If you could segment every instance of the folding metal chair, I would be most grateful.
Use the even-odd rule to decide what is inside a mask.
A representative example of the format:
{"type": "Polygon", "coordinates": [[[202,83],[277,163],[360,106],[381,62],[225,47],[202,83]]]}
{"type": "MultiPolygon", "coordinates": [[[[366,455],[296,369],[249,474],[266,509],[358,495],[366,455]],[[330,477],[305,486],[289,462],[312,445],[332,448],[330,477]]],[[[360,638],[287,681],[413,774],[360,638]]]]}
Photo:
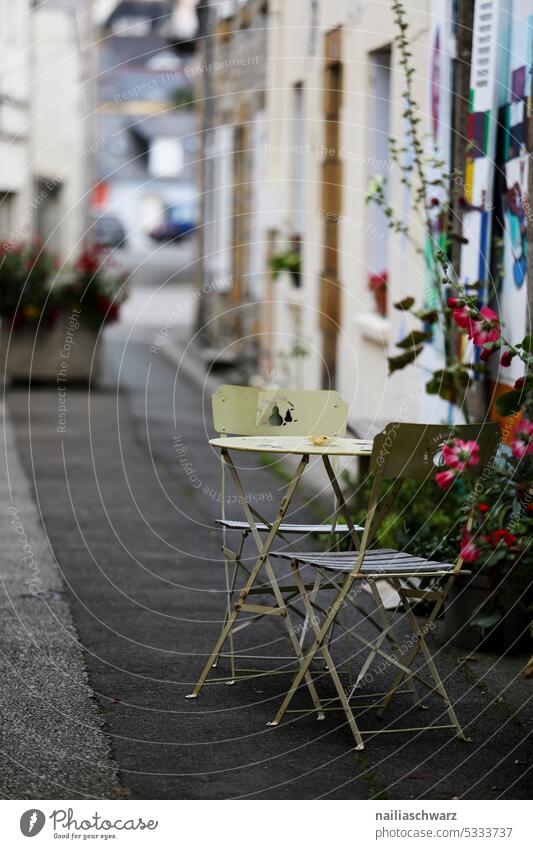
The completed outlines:
{"type": "MultiPolygon", "coordinates": [[[[212,397],[213,426],[220,435],[233,436],[342,436],[346,433],[347,405],[335,391],[319,390],[314,391],[274,389],[263,390],[252,387],[222,385],[212,397]]],[[[229,519],[226,515],[226,463],[222,455],[221,518],[215,522],[222,527],[226,593],[226,610],[222,631],[228,619],[239,572],[246,577],[250,574],[243,555],[251,530],[250,523],[244,520],[229,519]],[[239,542],[234,548],[228,545],[228,533],[240,534],[239,542]]],[[[281,522],[277,534],[288,546],[292,545],[289,537],[328,535],[327,548],[338,545],[341,538],[350,538],[350,530],[345,522],[338,522],[338,505],[335,505],[331,523],[309,523],[281,522]]],[[[228,638],[229,653],[222,655],[230,660],[230,683],[238,679],[240,672],[246,677],[262,672],[253,668],[237,668],[235,660],[234,634],[261,620],[265,614],[258,613],[235,626],[228,638]]],[[[290,611],[301,617],[301,610],[294,605],[300,591],[294,586],[277,585],[290,611]]],[[[249,508],[257,519],[256,528],[262,533],[269,533],[271,526],[250,503],[249,508]]],[[[279,656],[275,658],[265,655],[246,656],[250,660],[289,660],[279,656]]],[[[304,622],[298,638],[301,646],[308,626],[304,616],[304,622]]],[[[264,594],[275,594],[277,588],[264,584],[264,594]]],[[[363,527],[356,527],[355,531],[362,532],[363,527]]],[[[218,657],[213,665],[218,666],[218,657]]]]}
{"type": "MultiPolygon", "coordinates": [[[[271,725],[275,726],[280,723],[317,652],[323,653],[339,700],[355,739],[357,749],[364,748],[363,735],[394,731],[417,731],[453,727],[460,739],[466,739],[452,704],[435,665],[426,637],[441,609],[455,579],[462,574],[467,574],[460,556],[454,564],[445,564],[393,550],[371,548],[383,519],[390,510],[405,480],[424,480],[432,478],[442,463],[442,448],[452,436],[476,441],[480,447],[478,464],[464,469],[464,476],[479,478],[496,451],[500,431],[494,423],[456,426],[391,423],[374,440],[371,462],[373,481],[363,535],[358,552],[272,552],[272,556],[291,561],[291,568],[314,632],[314,638],[271,725]],[[383,658],[398,671],[389,689],[376,705],[380,717],[405,680],[418,703],[415,681],[441,697],[451,724],[408,728],[378,729],[360,732],[350,701],[376,657],[383,658]],[[381,632],[376,640],[368,641],[354,625],[350,630],[351,636],[371,650],[351,690],[344,687],[325,641],[341,609],[350,598],[353,584],[361,580],[368,582],[382,616],[381,632]],[[387,578],[399,593],[404,612],[415,634],[414,644],[407,654],[387,654],[382,647],[386,639],[397,645],[392,633],[393,622],[381,605],[374,582],[387,578]],[[308,564],[322,574],[335,573],[337,596],[324,608],[308,595],[300,574],[301,564],[308,564]],[[425,625],[420,625],[412,609],[412,599],[430,602],[432,607],[425,625]],[[411,586],[409,579],[432,579],[429,587],[411,586]],[[420,652],[425,661],[421,669],[413,669],[413,663],[420,652]],[[393,479],[392,484],[382,497],[385,479],[393,479]]],[[[467,529],[472,530],[474,503],[466,520],[467,529]]]]}

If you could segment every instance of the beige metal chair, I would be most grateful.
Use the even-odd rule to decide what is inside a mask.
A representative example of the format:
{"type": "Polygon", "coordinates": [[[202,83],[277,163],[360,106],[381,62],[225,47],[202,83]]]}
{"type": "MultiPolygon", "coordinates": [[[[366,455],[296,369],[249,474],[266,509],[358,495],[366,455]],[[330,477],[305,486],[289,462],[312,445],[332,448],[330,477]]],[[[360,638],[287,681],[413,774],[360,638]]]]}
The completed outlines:
{"type": "MultiPolygon", "coordinates": [[[[475,440],[480,448],[479,463],[461,473],[472,478],[481,476],[494,455],[499,439],[498,427],[493,424],[456,426],[452,432],[448,426],[392,423],[375,437],[371,459],[372,487],[365,526],[358,552],[273,552],[272,556],[290,560],[296,585],[304,601],[304,606],[314,632],[314,638],[271,725],[275,726],[280,723],[317,652],[324,656],[339,700],[355,739],[357,749],[363,749],[363,734],[375,734],[384,731],[418,731],[440,728],[454,728],[461,739],[466,739],[454,709],[435,665],[426,637],[441,609],[455,579],[465,573],[460,555],[454,564],[445,564],[397,551],[372,547],[379,527],[392,506],[405,480],[424,480],[433,478],[442,462],[442,447],[452,435],[465,440],[475,440]],[[383,658],[398,672],[389,689],[376,705],[380,716],[405,681],[418,702],[418,697],[414,682],[420,683],[442,699],[450,724],[397,729],[379,729],[360,731],[352,709],[351,698],[359,688],[373,661],[376,657],[383,658]],[[376,640],[369,641],[359,633],[356,625],[350,629],[351,636],[371,650],[352,688],[345,688],[331,656],[326,639],[342,608],[350,598],[354,584],[362,580],[368,583],[382,615],[381,632],[376,640]],[[392,636],[393,619],[383,610],[375,582],[384,578],[391,582],[399,594],[403,611],[416,636],[413,646],[407,654],[386,654],[382,644],[392,636]],[[301,564],[308,564],[323,575],[335,575],[336,597],[325,607],[309,596],[300,573],[301,564]],[[412,610],[412,600],[429,602],[432,606],[425,625],[421,626],[412,610]],[[413,662],[420,652],[425,660],[422,669],[413,670],[413,662]],[[408,583],[413,579],[432,579],[418,586],[408,583]],[[385,479],[393,482],[384,493],[385,479]]],[[[472,528],[474,503],[465,519],[467,530],[472,528]]]]}
{"type": "MultiPolygon", "coordinates": [[[[212,398],[213,426],[220,435],[233,436],[342,436],[346,433],[347,405],[335,391],[280,390],[228,385],[221,385],[212,398]]],[[[228,620],[239,575],[246,577],[249,573],[243,554],[252,529],[248,521],[226,518],[226,465],[222,456],[222,517],[215,522],[222,527],[226,588],[226,611],[223,628],[228,620]],[[228,543],[228,533],[240,534],[238,545],[232,548],[228,543]]],[[[342,538],[350,538],[350,530],[345,522],[338,522],[338,505],[334,506],[331,523],[308,523],[282,522],[277,534],[287,545],[292,546],[289,536],[300,540],[306,536],[329,535],[325,548],[337,547],[342,538]]],[[[258,613],[235,626],[228,637],[229,652],[222,657],[228,657],[230,662],[230,676],[228,683],[235,681],[241,672],[243,677],[258,675],[261,670],[254,668],[237,668],[234,641],[235,634],[263,618],[265,614],[258,613]]],[[[278,587],[289,610],[301,617],[301,610],[295,606],[300,591],[293,584],[278,587]]],[[[271,526],[250,503],[249,508],[257,520],[257,531],[269,533],[271,526]]],[[[282,661],[294,658],[247,654],[247,659],[282,661]]],[[[305,616],[299,635],[300,646],[303,641],[308,625],[305,616]]],[[[275,594],[275,588],[265,583],[264,594],[275,594]]],[[[356,527],[355,531],[362,532],[363,527],[356,527]]],[[[213,665],[218,666],[218,657],[213,665]]]]}

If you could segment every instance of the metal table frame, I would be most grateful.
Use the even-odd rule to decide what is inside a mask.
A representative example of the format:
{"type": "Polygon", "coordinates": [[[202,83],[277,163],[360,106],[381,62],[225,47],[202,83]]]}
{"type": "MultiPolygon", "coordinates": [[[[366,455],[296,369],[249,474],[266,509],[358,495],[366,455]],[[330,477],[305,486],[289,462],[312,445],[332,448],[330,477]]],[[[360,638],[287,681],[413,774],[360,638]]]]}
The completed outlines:
{"type": "MultiPolygon", "coordinates": [[[[226,622],[194,688],[187,698],[197,698],[212,669],[217,663],[224,645],[231,636],[241,612],[247,612],[257,616],[276,615],[282,618],[299,667],[303,664],[302,640],[297,639],[290,615],[288,600],[284,597],[269,559],[269,554],[276,536],[280,536],[280,527],[311,456],[320,456],[336,500],[335,522],[339,514],[344,517],[354,549],[360,548],[357,532],[331,463],[330,457],[346,457],[371,456],[372,445],[370,441],[335,437],[325,445],[315,446],[310,438],[298,437],[220,437],[210,441],[210,446],[220,449],[222,462],[229,471],[240,499],[245,518],[250,527],[250,533],[256,545],[258,555],[239,594],[238,602],[226,612],[226,622]],[[275,519],[271,523],[249,504],[237,469],[230,455],[230,451],[248,451],[298,455],[300,459],[280,503],[275,519]],[[262,588],[256,585],[263,566],[277,606],[258,605],[250,602],[249,597],[262,588]],[[266,537],[262,538],[257,526],[258,521],[270,527],[266,537]]],[[[324,717],[322,706],[311,676],[311,672],[307,670],[304,677],[319,719],[324,717]]],[[[321,652],[327,665],[330,660],[327,644],[323,644],[321,652]]],[[[300,589],[295,585],[293,597],[300,597],[300,589]]],[[[226,574],[227,586],[230,577],[226,574]]]]}

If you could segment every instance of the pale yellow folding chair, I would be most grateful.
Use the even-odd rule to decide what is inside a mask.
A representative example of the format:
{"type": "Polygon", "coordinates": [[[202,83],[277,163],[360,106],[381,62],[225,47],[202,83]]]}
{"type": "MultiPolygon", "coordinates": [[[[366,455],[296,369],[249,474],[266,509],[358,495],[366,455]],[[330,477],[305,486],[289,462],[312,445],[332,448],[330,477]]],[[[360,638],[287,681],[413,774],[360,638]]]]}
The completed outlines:
{"type": "MultiPolygon", "coordinates": [[[[467,573],[460,555],[454,564],[445,564],[399,551],[372,547],[381,523],[391,508],[404,482],[409,479],[421,481],[433,478],[442,463],[442,448],[452,436],[478,442],[480,462],[461,473],[472,478],[481,477],[497,448],[499,432],[495,424],[480,424],[456,426],[390,423],[374,440],[371,462],[373,481],[363,535],[358,552],[272,552],[271,556],[288,560],[314,632],[314,638],[273,721],[268,724],[274,726],[280,723],[317,652],[324,656],[340,703],[356,741],[356,749],[364,748],[363,735],[394,731],[416,732],[440,728],[454,728],[458,737],[466,739],[450,699],[435,665],[426,637],[440,611],[455,579],[467,573]],[[358,632],[357,624],[350,628],[351,637],[371,650],[353,687],[345,688],[331,655],[326,639],[341,610],[349,600],[356,582],[367,581],[379,609],[380,601],[375,582],[386,578],[399,593],[402,609],[415,635],[414,644],[407,654],[386,654],[382,645],[392,637],[393,617],[383,616],[381,634],[371,642],[358,632]],[[405,680],[418,701],[414,682],[421,684],[442,699],[450,724],[360,731],[353,712],[351,698],[359,687],[374,659],[380,657],[398,671],[389,689],[375,705],[380,717],[405,680]],[[324,607],[308,594],[300,573],[301,566],[306,564],[323,574],[335,575],[336,597],[324,607]],[[420,624],[412,609],[412,600],[430,602],[431,609],[424,626],[420,624]],[[425,660],[421,669],[413,669],[413,662],[420,652],[425,660]],[[385,480],[393,481],[385,491],[385,480]]],[[[474,499],[469,514],[465,514],[466,530],[472,530],[474,499]]],[[[320,589],[331,588],[331,581],[320,589]]]]}
{"type": "MultiPolygon", "coordinates": [[[[342,436],[346,433],[347,405],[335,391],[278,390],[228,385],[222,385],[212,397],[213,427],[220,435],[233,436],[342,436]]],[[[233,607],[239,575],[245,578],[250,574],[242,553],[252,530],[249,521],[226,518],[226,462],[222,454],[221,518],[215,522],[222,527],[226,598],[226,609],[223,630],[233,607]],[[239,543],[233,548],[228,542],[228,533],[239,535],[239,543]]],[[[307,536],[329,535],[325,548],[337,547],[343,538],[352,538],[347,524],[338,521],[339,507],[334,505],[331,523],[312,523],[282,522],[276,535],[291,547],[290,536],[299,540],[307,536]]],[[[247,667],[237,667],[234,635],[262,619],[267,614],[259,612],[233,626],[227,640],[228,651],[208,660],[195,692],[199,692],[210,668],[216,668],[220,657],[229,658],[230,674],[227,683],[261,674],[263,670],[247,667]]],[[[278,584],[276,578],[271,578],[269,583],[262,584],[261,594],[282,596],[286,609],[304,619],[297,638],[294,628],[289,635],[294,649],[302,644],[308,625],[305,614],[295,604],[300,591],[294,585],[286,586],[278,584]]],[[[271,525],[250,502],[247,506],[257,520],[256,527],[260,533],[269,533],[271,525]]],[[[257,655],[246,654],[246,660],[273,660],[277,662],[295,659],[281,656],[257,655]]],[[[358,526],[352,529],[361,533],[363,528],[358,526]]],[[[314,588],[308,587],[312,598],[314,588]]]]}

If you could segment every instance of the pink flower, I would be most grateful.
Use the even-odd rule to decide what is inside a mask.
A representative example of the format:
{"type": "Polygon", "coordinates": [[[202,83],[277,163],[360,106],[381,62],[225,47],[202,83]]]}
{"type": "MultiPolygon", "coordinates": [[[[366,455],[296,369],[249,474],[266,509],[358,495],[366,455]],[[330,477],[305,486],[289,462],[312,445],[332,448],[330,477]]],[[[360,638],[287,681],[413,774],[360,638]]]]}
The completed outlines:
{"type": "Polygon", "coordinates": [[[453,312],[453,316],[456,323],[459,327],[467,331],[469,336],[471,335],[471,331],[473,324],[469,309],[466,305],[455,308],[453,312]]]}
{"type": "Polygon", "coordinates": [[[460,557],[466,562],[474,562],[479,558],[480,552],[473,541],[472,534],[464,527],[462,534],[462,540],[460,552],[460,557]]]}
{"type": "Polygon", "coordinates": [[[474,321],[469,332],[469,336],[473,339],[474,344],[481,347],[490,342],[495,342],[500,339],[501,333],[500,320],[496,313],[488,307],[483,307],[479,313],[483,316],[482,320],[474,321]]]}
{"type": "Polygon", "coordinates": [[[462,300],[458,298],[453,297],[449,297],[447,302],[449,308],[453,308],[454,309],[460,307],[462,304],[462,300]]]}
{"type": "Polygon", "coordinates": [[[442,452],[445,463],[452,468],[461,471],[470,466],[476,466],[479,462],[479,447],[478,443],[472,440],[466,441],[454,438],[452,445],[444,445],[442,452]]]}
{"type": "Polygon", "coordinates": [[[456,473],[453,469],[449,469],[444,471],[440,472],[435,475],[435,480],[440,488],[445,489],[449,488],[452,484],[456,477],[456,473]]]}
{"type": "Polygon", "coordinates": [[[503,351],[500,359],[500,363],[502,367],[508,367],[511,365],[514,354],[508,349],[503,351]]]}
{"type": "Polygon", "coordinates": [[[533,422],[523,417],[515,426],[513,433],[513,438],[511,444],[512,453],[515,458],[520,459],[524,458],[533,452],[533,422]]]}

